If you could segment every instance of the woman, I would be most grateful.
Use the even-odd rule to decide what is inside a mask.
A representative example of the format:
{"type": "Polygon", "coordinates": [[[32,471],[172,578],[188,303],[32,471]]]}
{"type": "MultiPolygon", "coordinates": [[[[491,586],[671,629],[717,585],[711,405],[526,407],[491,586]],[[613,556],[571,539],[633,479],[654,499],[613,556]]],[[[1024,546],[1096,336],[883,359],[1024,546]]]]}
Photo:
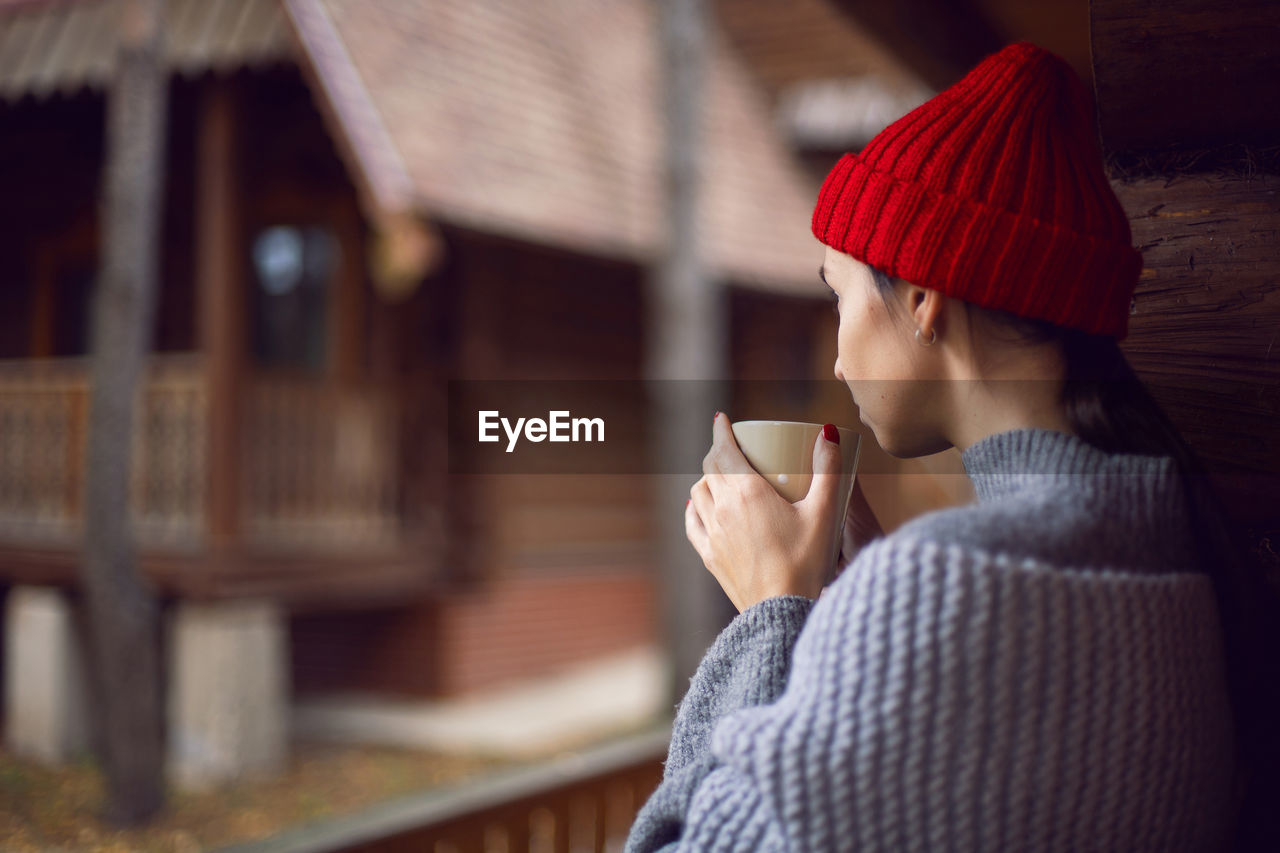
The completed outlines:
{"type": "Polygon", "coordinates": [[[860,493],[851,502],[839,575],[820,556],[837,514],[838,432],[829,428],[814,446],[814,485],[804,500],[789,505],[746,465],[722,413],[685,515],[688,538],[740,612],[710,648],[679,707],[663,781],[636,819],[626,850],[1220,850],[1232,835],[1240,778],[1216,581],[1207,571],[1214,546],[1192,457],[1126,365],[1119,349],[1141,265],[1123,212],[1105,176],[1083,85],[1063,59],[1022,42],[988,57],[959,82],[886,129],[857,155],[846,155],[825,179],[813,218],[813,233],[827,247],[821,274],[840,304],[836,377],[847,384],[867,426],[890,454],[908,458],[957,447],[978,496],[975,504],[927,514],[883,536],[860,493]]]}

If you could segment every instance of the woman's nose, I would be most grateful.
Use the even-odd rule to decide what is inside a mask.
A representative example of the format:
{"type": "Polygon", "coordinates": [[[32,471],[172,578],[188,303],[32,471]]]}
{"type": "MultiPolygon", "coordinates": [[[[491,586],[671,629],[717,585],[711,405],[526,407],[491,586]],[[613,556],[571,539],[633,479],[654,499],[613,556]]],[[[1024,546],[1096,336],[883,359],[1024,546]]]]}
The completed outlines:
{"type": "Polygon", "coordinates": [[[840,364],[838,356],[834,363],[833,369],[834,375],[836,379],[842,382],[844,381],[844,377],[841,370],[840,364]]]}

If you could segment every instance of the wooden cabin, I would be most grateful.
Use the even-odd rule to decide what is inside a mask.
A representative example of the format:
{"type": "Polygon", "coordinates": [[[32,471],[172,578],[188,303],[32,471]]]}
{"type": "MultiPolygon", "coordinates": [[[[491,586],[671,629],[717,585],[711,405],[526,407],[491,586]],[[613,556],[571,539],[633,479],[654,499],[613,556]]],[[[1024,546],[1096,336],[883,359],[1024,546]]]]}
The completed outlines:
{"type": "MultiPolygon", "coordinates": [[[[277,608],[288,638],[289,687],[295,695],[341,689],[444,698],[546,673],[601,654],[658,642],[650,493],[636,476],[451,476],[444,428],[450,380],[641,378],[646,280],[660,240],[662,154],[653,8],[641,0],[577,0],[545,14],[514,2],[486,11],[469,2],[357,3],[350,0],[169,0],[166,50],[171,69],[161,269],[147,379],[138,401],[132,508],[141,569],[169,608],[259,600],[277,608]]],[[[105,91],[112,66],[116,0],[24,1],[0,6],[0,324],[0,591],[26,586],[59,590],[73,606],[78,574],[92,294],[99,253],[105,91]]],[[[721,40],[710,63],[705,245],[709,270],[726,289],[736,377],[831,380],[835,323],[816,276],[822,250],[807,231],[815,185],[779,139],[753,81],[721,40]]],[[[832,379],[820,393],[742,406],[735,415],[857,421],[847,396],[832,379]]]]}

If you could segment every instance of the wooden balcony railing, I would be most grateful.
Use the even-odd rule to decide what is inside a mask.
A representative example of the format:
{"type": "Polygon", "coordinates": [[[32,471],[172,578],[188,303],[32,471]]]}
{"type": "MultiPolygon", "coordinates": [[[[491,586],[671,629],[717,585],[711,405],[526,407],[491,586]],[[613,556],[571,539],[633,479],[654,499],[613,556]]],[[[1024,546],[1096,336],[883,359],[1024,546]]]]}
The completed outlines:
{"type": "MultiPolygon", "coordinates": [[[[82,499],[89,406],[89,361],[81,358],[0,361],[0,536],[8,540],[68,545],[78,540],[82,532],[82,499]]],[[[188,543],[198,539],[204,520],[207,397],[198,358],[189,354],[154,356],[146,365],[146,377],[137,402],[131,476],[131,496],[137,540],[148,545],[188,543]]]]}
{"type": "MultiPolygon", "coordinates": [[[[264,550],[306,551],[398,543],[396,414],[391,395],[367,388],[337,388],[312,380],[249,376],[241,386],[243,414],[239,500],[240,536],[245,544],[264,550]]],[[[0,360],[0,542],[73,548],[82,536],[82,507],[89,408],[89,360],[84,358],[0,360]]],[[[131,501],[136,541],[143,547],[197,548],[205,541],[208,464],[209,396],[199,354],[152,355],[137,402],[131,476],[131,501]]]]}
{"type": "Polygon", "coordinates": [[[661,780],[663,763],[671,737],[669,725],[654,730],[456,790],[412,796],[351,817],[309,827],[265,841],[230,848],[226,853],[496,853],[609,853],[620,850],[637,813],[661,780]]]}
{"type": "Polygon", "coordinates": [[[337,387],[299,378],[256,376],[246,384],[242,471],[242,534],[246,542],[259,546],[364,548],[397,542],[399,519],[397,504],[398,471],[397,414],[391,394],[365,387],[337,387]]]}

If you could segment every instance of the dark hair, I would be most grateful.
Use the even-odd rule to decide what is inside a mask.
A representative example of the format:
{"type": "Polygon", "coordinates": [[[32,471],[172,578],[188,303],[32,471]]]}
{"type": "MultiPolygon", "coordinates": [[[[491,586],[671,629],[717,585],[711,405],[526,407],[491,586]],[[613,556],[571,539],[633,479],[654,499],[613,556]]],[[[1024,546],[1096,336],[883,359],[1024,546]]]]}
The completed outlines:
{"type": "MultiPolygon", "coordinates": [[[[1233,528],[1224,514],[1202,463],[1129,364],[1115,339],[964,303],[970,319],[979,313],[985,330],[1015,343],[1058,344],[1065,364],[1061,402],[1072,429],[1084,441],[1104,451],[1173,457],[1183,482],[1199,564],[1212,579],[1223,629],[1229,688],[1237,736],[1237,765],[1244,772],[1233,795],[1239,808],[1233,850],[1280,849],[1280,820],[1274,817],[1280,778],[1280,740],[1274,730],[1280,717],[1280,668],[1276,656],[1280,649],[1280,600],[1239,544],[1243,533],[1233,528]]],[[[871,267],[876,287],[892,315],[894,285],[888,273],[871,267]]]]}

